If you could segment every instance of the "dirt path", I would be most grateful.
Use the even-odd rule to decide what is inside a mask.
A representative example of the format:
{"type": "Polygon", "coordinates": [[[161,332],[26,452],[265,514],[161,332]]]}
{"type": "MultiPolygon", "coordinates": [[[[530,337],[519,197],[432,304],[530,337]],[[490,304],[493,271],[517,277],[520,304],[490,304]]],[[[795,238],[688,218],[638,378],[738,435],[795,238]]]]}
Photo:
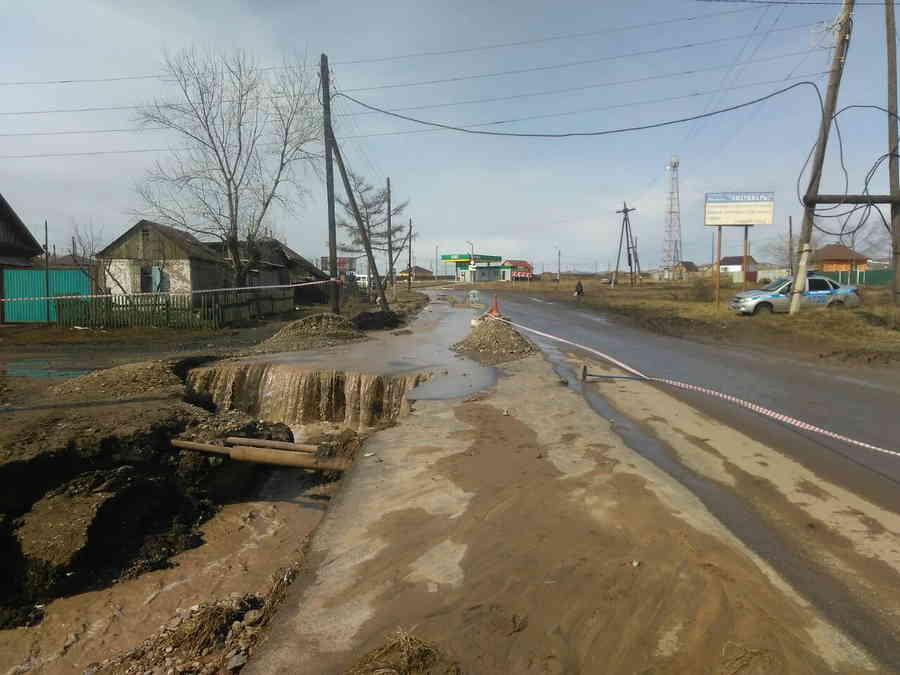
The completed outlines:
{"type": "Polygon", "coordinates": [[[559,379],[540,355],[505,366],[496,387],[465,402],[417,402],[412,418],[370,440],[347,485],[312,541],[307,581],[292,588],[261,651],[248,666],[248,673],[341,673],[362,654],[382,643],[399,626],[439,645],[469,673],[554,673],[595,672],[601,663],[604,673],[848,673],[883,672],[858,645],[837,631],[762,561],[733,537],[693,495],[625,445],[604,420],[559,379]]]}

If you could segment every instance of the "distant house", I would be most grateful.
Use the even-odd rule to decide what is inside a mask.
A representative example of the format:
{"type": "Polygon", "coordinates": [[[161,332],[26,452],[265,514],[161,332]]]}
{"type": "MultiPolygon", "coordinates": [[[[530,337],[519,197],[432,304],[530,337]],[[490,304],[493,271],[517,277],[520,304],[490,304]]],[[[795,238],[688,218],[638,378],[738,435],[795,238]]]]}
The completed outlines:
{"type": "Polygon", "coordinates": [[[184,293],[200,290],[209,290],[226,286],[230,276],[228,268],[214,251],[187,232],[146,220],[141,220],[96,255],[102,262],[103,275],[102,284],[111,294],[131,294],[145,292],[184,293]]]}
{"type": "Polygon", "coordinates": [[[698,277],[700,273],[696,264],[691,261],[681,261],[675,265],[673,275],[674,279],[684,280],[698,277]]]}
{"type": "Polygon", "coordinates": [[[848,247],[840,244],[828,244],[814,251],[811,258],[811,265],[820,271],[827,272],[858,271],[867,271],[869,262],[867,256],[854,251],[848,247]]]}
{"type": "MultiPolygon", "coordinates": [[[[720,271],[724,273],[742,272],[743,268],[743,256],[726,256],[721,258],[720,263],[720,271]]],[[[757,261],[751,256],[747,257],[748,272],[757,272],[757,261]]]]}
{"type": "Polygon", "coordinates": [[[43,250],[41,246],[3,196],[0,193],[0,268],[9,267],[26,268],[32,266],[31,259],[41,254],[43,250]]]}
{"type": "MultiPolygon", "coordinates": [[[[318,281],[328,279],[328,275],[302,256],[280,241],[270,238],[256,240],[254,247],[248,247],[246,240],[239,242],[239,247],[242,263],[248,266],[247,277],[247,285],[254,286],[284,285],[306,281],[318,281]]],[[[232,259],[224,242],[213,242],[206,244],[225,265],[232,266],[232,259]]]]}
{"type": "Polygon", "coordinates": [[[501,280],[506,281],[515,281],[524,280],[529,281],[534,278],[534,273],[533,266],[528,262],[524,260],[507,259],[501,265],[501,280]]]}
{"type": "MultiPolygon", "coordinates": [[[[412,280],[429,280],[434,278],[434,274],[431,270],[418,266],[412,266],[412,280]]],[[[399,272],[398,276],[403,279],[406,279],[409,275],[409,267],[399,272]]]]}

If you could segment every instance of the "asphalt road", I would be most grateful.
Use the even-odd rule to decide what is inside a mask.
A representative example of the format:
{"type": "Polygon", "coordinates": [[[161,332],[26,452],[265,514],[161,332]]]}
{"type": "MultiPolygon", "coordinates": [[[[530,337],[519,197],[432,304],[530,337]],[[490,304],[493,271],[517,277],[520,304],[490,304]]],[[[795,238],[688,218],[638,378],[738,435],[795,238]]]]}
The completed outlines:
{"type": "MultiPolygon", "coordinates": [[[[577,308],[570,302],[552,301],[531,296],[500,294],[501,310],[513,321],[602,351],[652,376],[665,377],[715,389],[767,407],[852,438],[892,450],[900,450],[900,380],[894,372],[868,368],[837,368],[798,360],[761,349],[702,343],[653,333],[629,324],[626,319],[591,310],[577,308]]],[[[900,458],[849,445],[783,425],[736,406],[699,394],[676,390],[676,395],[708,414],[799,461],[825,479],[848,488],[884,508],[900,512],[900,458]]],[[[531,338],[539,343],[547,341],[532,334],[531,338]]]]}

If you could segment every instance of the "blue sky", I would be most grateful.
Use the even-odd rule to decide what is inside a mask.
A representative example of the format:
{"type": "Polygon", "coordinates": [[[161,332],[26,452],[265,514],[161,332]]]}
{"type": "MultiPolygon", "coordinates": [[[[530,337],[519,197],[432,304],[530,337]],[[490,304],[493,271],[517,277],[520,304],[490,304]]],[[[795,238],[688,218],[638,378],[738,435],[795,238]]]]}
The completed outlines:
{"type": "MultiPolygon", "coordinates": [[[[581,91],[415,111],[419,118],[461,125],[540,115],[555,116],[492,127],[498,130],[533,132],[589,131],[642,124],[691,115],[752,99],[829,68],[830,51],[796,54],[831,43],[830,35],[809,24],[833,19],[837,6],[759,6],[679,0],[648,0],[576,2],[336,3],[276,0],[171,2],[6,0],[6,32],[0,51],[0,81],[105,77],[158,73],[163,49],[247,49],[263,63],[279,63],[286,54],[299,53],[315,64],[321,52],[329,53],[337,86],[374,105],[387,108],[437,104],[596,85],[581,91]],[[342,65],[346,61],[471,47],[598,31],[602,34],[457,54],[342,65]],[[365,90],[372,87],[592,60],[596,63],[448,83],[365,90]],[[609,83],[666,74],[664,78],[629,84],[609,83]],[[675,49],[668,48],[720,39],[717,43],[675,49]],[[614,30],[652,22],[657,26],[614,30]],[[730,68],[737,60],[755,63],[730,68]],[[640,102],[685,97],[646,105],[640,102]]],[[[415,247],[416,263],[430,268],[436,246],[443,253],[466,249],[471,239],[479,251],[529,260],[555,270],[557,246],[562,251],[563,268],[602,269],[614,259],[622,200],[637,208],[631,220],[645,268],[657,265],[661,255],[667,193],[666,164],[674,153],[680,157],[684,258],[703,263],[711,258],[711,232],[702,225],[703,193],[728,190],[775,191],[777,225],[756,228],[750,239],[756,251],[785,227],[789,215],[799,228],[801,212],[795,197],[795,180],[818,129],[818,104],[812,89],[802,88],[758,106],[698,122],[623,135],[555,140],[471,136],[445,131],[426,131],[412,123],[368,113],[344,99],[335,104],[337,136],[416,131],[343,142],[349,164],[376,184],[390,175],[397,199],[410,199],[409,213],[420,235],[415,247]]],[[[132,210],[139,206],[133,186],[160,153],[10,159],[16,155],[157,148],[168,144],[157,132],[1,137],[0,190],[34,231],[47,218],[52,241],[63,247],[74,222],[98,222],[110,241],[133,221],[132,210]]],[[[168,92],[166,83],[152,79],[92,84],[1,86],[0,113],[77,107],[138,105],[168,92]]],[[[860,6],[839,104],[886,104],[883,12],[876,6],[860,6]]],[[[887,145],[884,114],[853,110],[841,118],[852,191],[859,191],[864,173],[887,145]]],[[[133,128],[133,111],[0,115],[0,133],[133,128]]],[[[279,214],[277,224],[293,247],[311,258],[324,253],[327,234],[322,183],[310,174],[308,196],[295,214],[279,214]]],[[[833,142],[822,190],[841,192],[843,186],[833,142]]],[[[725,253],[739,253],[740,237],[736,230],[725,242],[725,253]]],[[[883,171],[872,190],[884,190],[883,171]]]]}

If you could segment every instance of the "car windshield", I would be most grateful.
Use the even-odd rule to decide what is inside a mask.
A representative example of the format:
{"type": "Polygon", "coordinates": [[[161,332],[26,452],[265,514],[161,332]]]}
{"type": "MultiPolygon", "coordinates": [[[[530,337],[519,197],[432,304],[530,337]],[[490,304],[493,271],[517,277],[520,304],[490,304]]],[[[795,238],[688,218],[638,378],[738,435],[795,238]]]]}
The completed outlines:
{"type": "Polygon", "coordinates": [[[761,290],[772,291],[776,290],[783,284],[789,280],[788,276],[771,282],[765,286],[763,286],[761,290]]]}

